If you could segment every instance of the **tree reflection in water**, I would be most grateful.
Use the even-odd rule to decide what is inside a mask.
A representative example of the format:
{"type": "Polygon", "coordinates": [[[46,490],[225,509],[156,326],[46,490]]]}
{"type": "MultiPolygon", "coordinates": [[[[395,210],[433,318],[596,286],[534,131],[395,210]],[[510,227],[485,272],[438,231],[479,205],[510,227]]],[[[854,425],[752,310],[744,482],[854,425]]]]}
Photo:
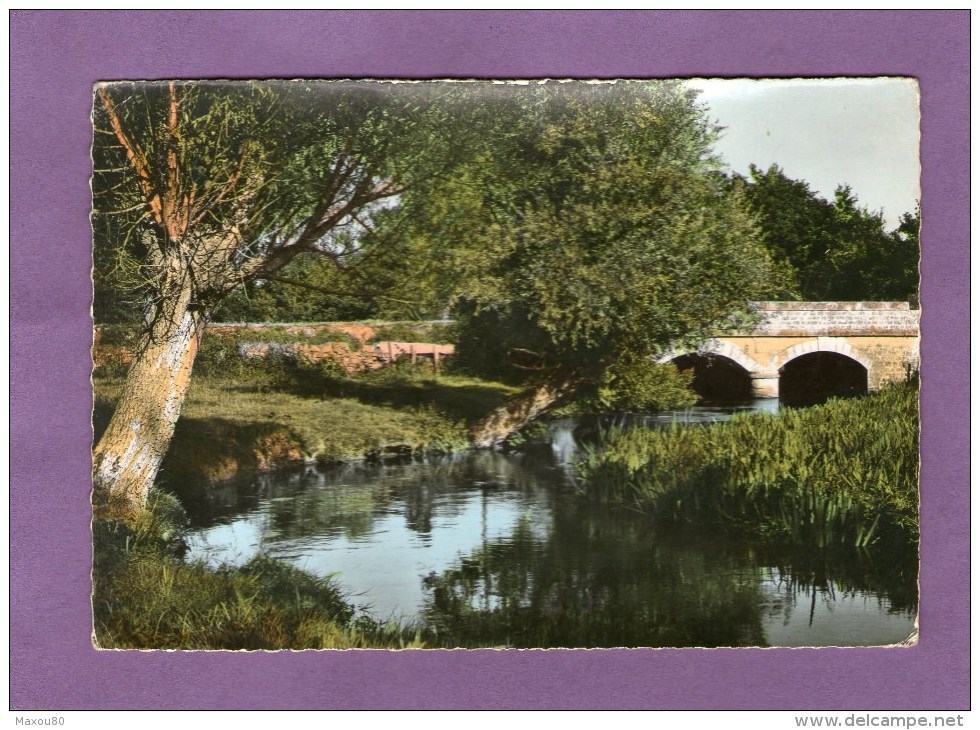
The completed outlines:
{"type": "Polygon", "coordinates": [[[245,535],[253,545],[224,548],[206,538],[200,542],[225,557],[240,553],[245,559],[258,550],[324,574],[340,571],[341,585],[353,592],[390,591],[363,600],[383,606],[389,593],[405,620],[425,623],[430,644],[445,646],[606,647],[762,646],[769,642],[799,643],[816,634],[824,644],[848,643],[892,643],[910,626],[917,602],[915,546],[877,546],[875,551],[811,549],[804,546],[759,544],[691,525],[666,527],[650,515],[585,499],[575,491],[565,466],[548,448],[511,454],[472,452],[415,462],[350,465],[262,476],[233,488],[211,489],[192,512],[196,523],[215,526],[210,537],[245,535]],[[838,630],[848,600],[867,609],[857,619],[888,624],[883,631],[838,630]],[[246,530],[221,530],[230,523],[254,525],[246,530]]]}
{"type": "Polygon", "coordinates": [[[534,647],[612,647],[767,646],[764,618],[774,611],[792,611],[802,596],[816,601],[818,594],[833,600],[835,592],[879,591],[888,596],[890,611],[910,613],[916,602],[914,559],[904,558],[905,570],[887,570],[867,552],[796,551],[788,561],[784,550],[761,550],[692,528],[671,530],[655,529],[649,520],[624,510],[602,514],[585,501],[567,500],[555,503],[553,528],[545,539],[534,533],[529,523],[521,520],[509,538],[488,542],[447,571],[425,578],[427,597],[422,619],[437,631],[444,645],[534,647]],[[777,576],[776,594],[763,591],[764,577],[777,576]]]}

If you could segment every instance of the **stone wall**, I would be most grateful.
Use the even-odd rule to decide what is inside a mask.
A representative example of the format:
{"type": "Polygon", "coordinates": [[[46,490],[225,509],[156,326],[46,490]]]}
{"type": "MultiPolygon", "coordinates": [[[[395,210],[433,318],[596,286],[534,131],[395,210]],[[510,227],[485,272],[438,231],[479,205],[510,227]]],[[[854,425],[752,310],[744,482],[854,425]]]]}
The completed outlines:
{"type": "Polygon", "coordinates": [[[330,361],[335,363],[348,373],[353,373],[380,367],[384,364],[378,360],[375,347],[371,345],[364,345],[359,349],[353,349],[347,343],[331,342],[317,344],[246,341],[238,344],[238,353],[243,359],[262,358],[275,354],[283,354],[314,363],[330,361]]]}
{"type": "Polygon", "coordinates": [[[274,331],[277,333],[295,336],[299,340],[306,338],[312,338],[326,333],[347,335],[362,344],[376,335],[376,326],[370,323],[354,322],[330,322],[326,323],[303,323],[291,324],[269,323],[215,323],[209,324],[205,334],[228,335],[246,333],[249,337],[253,332],[257,341],[262,340],[262,332],[274,331]]]}
{"type": "MultiPolygon", "coordinates": [[[[384,341],[368,344],[368,340],[373,338],[384,324],[352,322],[290,324],[268,323],[222,323],[210,324],[205,331],[205,339],[236,337],[238,354],[245,359],[266,357],[272,354],[285,354],[314,363],[332,361],[348,373],[353,373],[380,368],[397,360],[428,361],[439,367],[443,359],[454,354],[453,345],[402,341],[384,341]],[[315,342],[318,337],[337,334],[348,335],[350,342],[315,342]]],[[[97,375],[107,371],[118,372],[127,368],[132,359],[132,347],[115,344],[103,344],[101,328],[96,327],[92,353],[97,375]]],[[[426,325],[422,323],[420,334],[424,336],[426,325]]]]}
{"type": "Polygon", "coordinates": [[[353,349],[345,343],[331,342],[319,344],[267,342],[241,342],[238,347],[239,355],[245,359],[265,357],[271,354],[288,354],[313,363],[331,361],[337,364],[348,373],[377,369],[399,360],[415,362],[426,360],[438,366],[443,359],[454,354],[454,346],[426,343],[384,341],[372,344],[362,344],[359,349],[353,349]]]}
{"type": "Polygon", "coordinates": [[[868,388],[873,392],[890,383],[900,382],[919,369],[919,343],[917,338],[879,338],[856,338],[852,340],[854,346],[867,356],[873,363],[869,376],[868,388]]]}

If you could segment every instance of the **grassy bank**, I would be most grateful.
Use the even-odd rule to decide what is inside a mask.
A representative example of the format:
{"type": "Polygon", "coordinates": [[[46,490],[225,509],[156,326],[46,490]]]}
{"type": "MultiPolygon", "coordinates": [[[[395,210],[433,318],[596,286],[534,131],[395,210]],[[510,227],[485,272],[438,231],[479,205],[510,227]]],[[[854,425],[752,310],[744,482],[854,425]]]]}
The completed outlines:
{"type": "MultiPolygon", "coordinates": [[[[240,363],[221,371],[209,367],[206,359],[194,377],[163,472],[165,481],[178,482],[192,480],[221,481],[244,471],[267,469],[303,461],[331,462],[404,453],[454,450],[468,446],[467,426],[506,400],[515,390],[502,384],[460,376],[438,374],[425,366],[400,365],[353,377],[340,375],[328,368],[279,357],[240,363]]],[[[122,378],[96,378],[96,436],[107,422],[124,384],[122,378]]]]}
{"type": "Polygon", "coordinates": [[[787,538],[815,545],[838,544],[868,545],[886,533],[917,539],[918,530],[918,391],[912,384],[904,384],[858,400],[836,401],[804,410],[784,410],[776,415],[741,415],[728,422],[698,428],[685,426],[656,430],[641,428],[610,430],[579,464],[579,471],[591,494],[636,505],[671,520],[707,521],[777,539],[787,538]]]}
{"type": "Polygon", "coordinates": [[[149,509],[134,523],[99,520],[94,524],[95,550],[93,607],[96,642],[101,648],[180,649],[252,649],[407,648],[423,646],[417,630],[382,624],[357,614],[333,583],[261,555],[240,568],[211,570],[202,564],[185,562],[177,554],[185,518],[175,498],[158,492],[153,495],[149,509]]]}

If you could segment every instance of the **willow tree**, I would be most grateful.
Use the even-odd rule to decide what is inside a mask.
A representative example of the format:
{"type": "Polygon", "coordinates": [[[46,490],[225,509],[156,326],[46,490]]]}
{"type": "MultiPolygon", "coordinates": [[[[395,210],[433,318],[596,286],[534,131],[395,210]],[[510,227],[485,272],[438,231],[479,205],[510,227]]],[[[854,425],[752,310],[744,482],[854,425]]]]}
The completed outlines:
{"type": "Polygon", "coordinates": [[[269,277],[300,255],[323,255],[341,270],[364,258],[371,235],[373,214],[391,204],[410,186],[432,178],[453,154],[445,133],[446,125],[460,127],[447,105],[433,102],[442,93],[429,85],[349,83],[126,82],[98,86],[94,102],[94,226],[97,236],[113,237],[98,243],[112,251],[98,260],[112,262],[112,277],[142,303],[143,317],[141,333],[123,393],[112,418],[94,450],[95,502],[132,513],[141,509],[170,442],[187,391],[200,337],[211,311],[229,292],[249,281],[269,277]]]}
{"type": "Polygon", "coordinates": [[[460,358],[476,365],[505,361],[530,376],[528,390],[478,425],[473,434],[476,445],[491,446],[564,400],[584,397],[609,408],[658,404],[668,391],[676,391],[676,379],[652,363],[670,347],[696,341],[720,326],[730,326],[749,300],[769,287],[772,269],[748,205],[727,185],[711,146],[717,133],[695,95],[679,82],[549,83],[512,88],[509,97],[498,99],[497,132],[467,171],[445,181],[433,206],[447,224],[446,267],[454,272],[461,322],[460,358]]]}

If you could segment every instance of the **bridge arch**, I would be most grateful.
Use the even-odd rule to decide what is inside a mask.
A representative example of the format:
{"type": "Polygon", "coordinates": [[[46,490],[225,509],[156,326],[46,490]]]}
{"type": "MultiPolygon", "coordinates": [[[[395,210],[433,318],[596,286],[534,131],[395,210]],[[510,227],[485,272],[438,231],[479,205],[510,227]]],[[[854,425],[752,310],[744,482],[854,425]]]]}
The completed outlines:
{"type": "Polygon", "coordinates": [[[763,369],[761,365],[732,344],[721,340],[711,340],[695,350],[672,350],[659,359],[661,363],[672,362],[682,370],[693,370],[693,380],[691,387],[704,401],[727,402],[747,400],[757,394],[756,383],[760,373],[763,369]]]}
{"type": "Polygon", "coordinates": [[[790,405],[810,405],[822,402],[831,397],[853,397],[868,394],[872,361],[854,348],[847,341],[840,338],[818,338],[818,340],[799,344],[786,350],[779,366],[779,387],[781,400],[790,405]]]}
{"type": "Polygon", "coordinates": [[[819,352],[836,353],[859,363],[871,374],[873,361],[851,345],[847,339],[838,337],[817,337],[811,340],[790,347],[776,354],[772,359],[771,368],[775,370],[781,370],[787,363],[801,356],[819,352]]]}
{"type": "Polygon", "coordinates": [[[769,371],[769,368],[765,367],[745,353],[744,351],[727,341],[715,338],[707,341],[696,349],[670,350],[658,359],[658,363],[667,363],[675,360],[684,355],[715,355],[729,359],[740,366],[751,375],[769,371]]]}

